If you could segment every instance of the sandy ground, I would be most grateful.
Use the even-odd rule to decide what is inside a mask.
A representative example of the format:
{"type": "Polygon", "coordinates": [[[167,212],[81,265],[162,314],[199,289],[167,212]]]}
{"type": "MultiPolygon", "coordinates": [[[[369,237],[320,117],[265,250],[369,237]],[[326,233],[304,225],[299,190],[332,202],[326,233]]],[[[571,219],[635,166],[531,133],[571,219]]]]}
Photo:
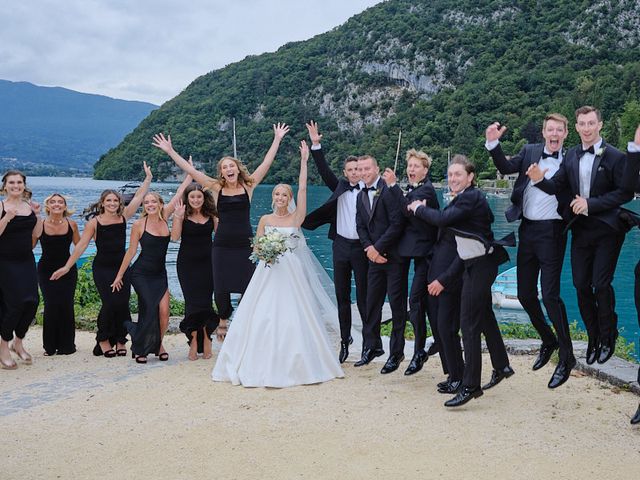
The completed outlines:
{"type": "MultiPolygon", "coordinates": [[[[402,375],[406,362],[397,373],[379,375],[380,363],[361,368],[346,363],[345,378],[318,385],[283,389],[251,389],[212,382],[209,375],[215,360],[188,361],[183,335],[168,336],[166,344],[172,358],[163,363],[150,356],[148,365],[136,365],[130,357],[109,359],[92,357],[93,334],[78,331],[78,353],[65,357],[45,357],[36,353],[33,366],[20,365],[18,371],[0,371],[0,423],[2,435],[0,479],[137,479],[301,479],[489,478],[494,479],[583,478],[633,479],[640,469],[640,429],[628,424],[640,398],[583,375],[572,377],[566,385],[553,392],[545,387],[553,367],[531,372],[532,357],[512,356],[512,364],[517,374],[460,409],[450,411],[441,405],[448,397],[435,393],[435,384],[443,378],[438,358],[431,358],[423,371],[409,378],[402,375]]],[[[28,335],[26,344],[32,352],[39,352],[41,330],[33,328],[28,335]]],[[[490,368],[487,356],[483,376],[488,379],[490,368]]]]}

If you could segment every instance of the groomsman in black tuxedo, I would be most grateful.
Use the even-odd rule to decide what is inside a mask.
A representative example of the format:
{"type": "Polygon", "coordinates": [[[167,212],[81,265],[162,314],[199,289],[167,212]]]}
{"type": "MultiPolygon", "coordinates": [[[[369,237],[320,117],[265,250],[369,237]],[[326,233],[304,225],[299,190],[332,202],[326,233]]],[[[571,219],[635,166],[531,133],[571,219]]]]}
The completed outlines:
{"type": "Polygon", "coordinates": [[[390,355],[380,373],[390,373],[397,369],[404,358],[404,328],[407,310],[407,295],[406,282],[403,282],[403,262],[398,253],[397,242],[403,230],[403,217],[398,207],[398,202],[381,177],[376,159],[370,156],[363,156],[358,158],[358,168],[365,186],[358,195],[356,218],[357,229],[362,247],[369,261],[367,283],[366,320],[363,325],[363,351],[361,359],[355,363],[356,367],[368,364],[376,357],[384,354],[380,334],[380,328],[383,304],[387,293],[391,308],[393,324],[390,345],[390,355]]]}
{"type": "Polygon", "coordinates": [[[604,363],[613,355],[618,334],[614,292],[611,284],[624,238],[629,226],[622,218],[620,207],[632,198],[633,194],[626,186],[624,176],[626,164],[625,154],[605,142],[600,135],[603,124],[601,114],[595,107],[585,106],[576,110],[576,129],[581,139],[581,144],[569,150],[559,169],[550,180],[544,177],[545,171],[535,163],[530,166],[527,173],[536,186],[546,193],[557,195],[566,190],[571,194],[570,208],[566,218],[572,230],[571,257],[573,280],[577,293],[579,309],[589,335],[587,364],[604,363]]]}
{"type": "Polygon", "coordinates": [[[559,362],[548,384],[548,388],[555,388],[566,382],[576,364],[572,346],[566,309],[560,295],[560,280],[566,245],[566,224],[559,213],[568,207],[571,199],[566,191],[560,191],[557,198],[533,186],[526,173],[530,165],[535,163],[546,172],[544,177],[551,178],[559,169],[564,157],[563,143],[568,134],[568,119],[562,115],[554,113],[545,116],[542,132],[545,143],[524,145],[518,154],[507,159],[498,141],[507,129],[498,123],[491,124],[486,131],[486,146],[498,171],[502,174],[519,173],[511,196],[512,206],[505,212],[508,222],[520,220],[517,260],[517,274],[518,298],[542,340],[539,354],[533,366],[533,370],[538,370],[547,364],[553,352],[559,348],[559,362]],[[538,298],[538,278],[540,274],[543,302],[556,333],[548,326],[538,298]]]}
{"type": "Polygon", "coordinates": [[[330,224],[328,236],[333,242],[332,252],[333,256],[334,281],[341,335],[341,348],[339,356],[340,364],[345,362],[349,354],[349,346],[352,342],[351,333],[352,322],[351,309],[351,284],[352,272],[355,278],[357,306],[364,326],[366,322],[366,301],[368,260],[361,246],[356,225],[356,205],[358,194],[363,186],[358,169],[358,157],[350,156],[344,161],[343,178],[338,178],[331,170],[326,160],[320,143],[322,138],[316,123],[311,121],[307,126],[312,144],[311,153],[323,181],[333,192],[327,201],[319,208],[307,215],[302,227],[306,229],[313,230],[326,223],[330,224]]]}
{"type": "Polygon", "coordinates": [[[427,285],[427,274],[438,232],[438,228],[416,218],[407,209],[408,204],[415,200],[426,200],[428,206],[439,210],[439,205],[435,190],[427,176],[431,163],[431,158],[424,152],[411,149],[406,153],[407,165],[406,169],[408,182],[405,192],[397,185],[395,173],[390,169],[386,169],[383,175],[383,179],[398,201],[399,209],[405,216],[403,230],[398,242],[398,252],[403,261],[403,290],[407,290],[408,276],[412,258],[414,265],[414,275],[409,296],[409,318],[415,334],[414,355],[404,375],[412,375],[421,370],[428,357],[425,347],[426,341],[426,314],[429,313],[429,319],[434,338],[439,345],[438,330],[435,317],[428,304],[427,285]]]}
{"type": "MultiPolygon", "coordinates": [[[[628,143],[627,152],[627,170],[625,174],[625,178],[628,183],[627,186],[630,191],[640,192],[640,178],[639,174],[640,168],[640,124],[636,130],[634,140],[628,143]]],[[[638,315],[638,323],[640,327],[640,260],[635,267],[635,279],[634,294],[636,310],[638,315]]],[[[631,420],[631,424],[636,424],[640,423],[640,405],[631,420]]],[[[639,366],[637,379],[640,384],[640,368],[639,366]]]]}

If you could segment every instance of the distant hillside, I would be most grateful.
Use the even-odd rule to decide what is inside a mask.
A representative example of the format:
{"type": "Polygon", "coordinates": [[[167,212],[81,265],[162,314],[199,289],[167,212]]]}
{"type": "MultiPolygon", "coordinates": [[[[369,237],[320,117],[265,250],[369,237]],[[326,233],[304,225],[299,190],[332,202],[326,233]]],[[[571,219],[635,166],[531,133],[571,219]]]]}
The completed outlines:
{"type": "MultiPolygon", "coordinates": [[[[516,1],[388,0],[354,17],[341,26],[307,41],[287,44],[274,53],[253,56],[195,79],[182,93],[152,113],[121,144],[104,155],[95,166],[95,177],[129,179],[139,175],[139,161],[151,158],[157,172],[168,171],[168,158],[150,148],[150,139],[155,132],[171,133],[177,151],[213,165],[222,156],[231,153],[231,118],[236,117],[239,155],[252,168],[260,161],[271,140],[271,123],[284,120],[293,127],[267,180],[273,182],[297,179],[296,142],[307,135],[302,124],[312,118],[320,123],[328,156],[337,167],[347,154],[371,153],[385,165],[393,164],[399,128],[403,130],[403,150],[410,147],[423,148],[435,158],[433,176],[439,178],[444,172],[448,150],[469,154],[481,169],[489,169],[482,139],[487,124],[496,119],[509,127],[504,149],[512,152],[526,140],[538,140],[544,113],[557,110],[573,120],[574,108],[589,103],[603,109],[606,139],[619,146],[628,140],[640,119],[640,0],[602,1],[516,1]]],[[[572,126],[568,144],[575,144],[578,138],[572,126]]]]}
{"type": "Polygon", "coordinates": [[[98,95],[85,94],[62,88],[39,87],[30,83],[0,80],[0,170],[11,166],[24,169],[30,173],[90,172],[94,163],[104,153],[116,145],[157,106],[148,103],[120,100],[98,95]]]}

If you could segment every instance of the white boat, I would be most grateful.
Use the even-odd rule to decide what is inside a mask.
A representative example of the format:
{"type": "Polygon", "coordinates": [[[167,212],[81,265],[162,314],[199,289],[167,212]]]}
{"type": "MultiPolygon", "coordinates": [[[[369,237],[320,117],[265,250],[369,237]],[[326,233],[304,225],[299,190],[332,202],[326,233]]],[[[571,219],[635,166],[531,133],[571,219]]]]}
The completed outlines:
{"type": "MultiPolygon", "coordinates": [[[[514,266],[498,275],[492,286],[492,303],[495,308],[506,309],[523,310],[523,308],[517,297],[517,266],[514,266]]],[[[538,278],[538,298],[541,298],[540,278],[538,278]]]]}

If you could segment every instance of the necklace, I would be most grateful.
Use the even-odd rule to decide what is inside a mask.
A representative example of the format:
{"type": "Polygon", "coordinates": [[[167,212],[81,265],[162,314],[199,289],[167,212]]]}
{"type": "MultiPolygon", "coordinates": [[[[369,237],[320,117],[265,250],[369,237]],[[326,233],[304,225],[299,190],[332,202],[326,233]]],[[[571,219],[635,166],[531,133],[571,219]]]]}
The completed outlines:
{"type": "Polygon", "coordinates": [[[63,223],[63,219],[59,220],[55,220],[51,218],[48,218],[48,221],[53,224],[61,224],[63,223]]]}
{"type": "Polygon", "coordinates": [[[274,216],[282,218],[285,217],[289,216],[291,213],[292,212],[287,212],[287,213],[283,215],[279,214],[276,212],[273,213],[274,216]]]}

